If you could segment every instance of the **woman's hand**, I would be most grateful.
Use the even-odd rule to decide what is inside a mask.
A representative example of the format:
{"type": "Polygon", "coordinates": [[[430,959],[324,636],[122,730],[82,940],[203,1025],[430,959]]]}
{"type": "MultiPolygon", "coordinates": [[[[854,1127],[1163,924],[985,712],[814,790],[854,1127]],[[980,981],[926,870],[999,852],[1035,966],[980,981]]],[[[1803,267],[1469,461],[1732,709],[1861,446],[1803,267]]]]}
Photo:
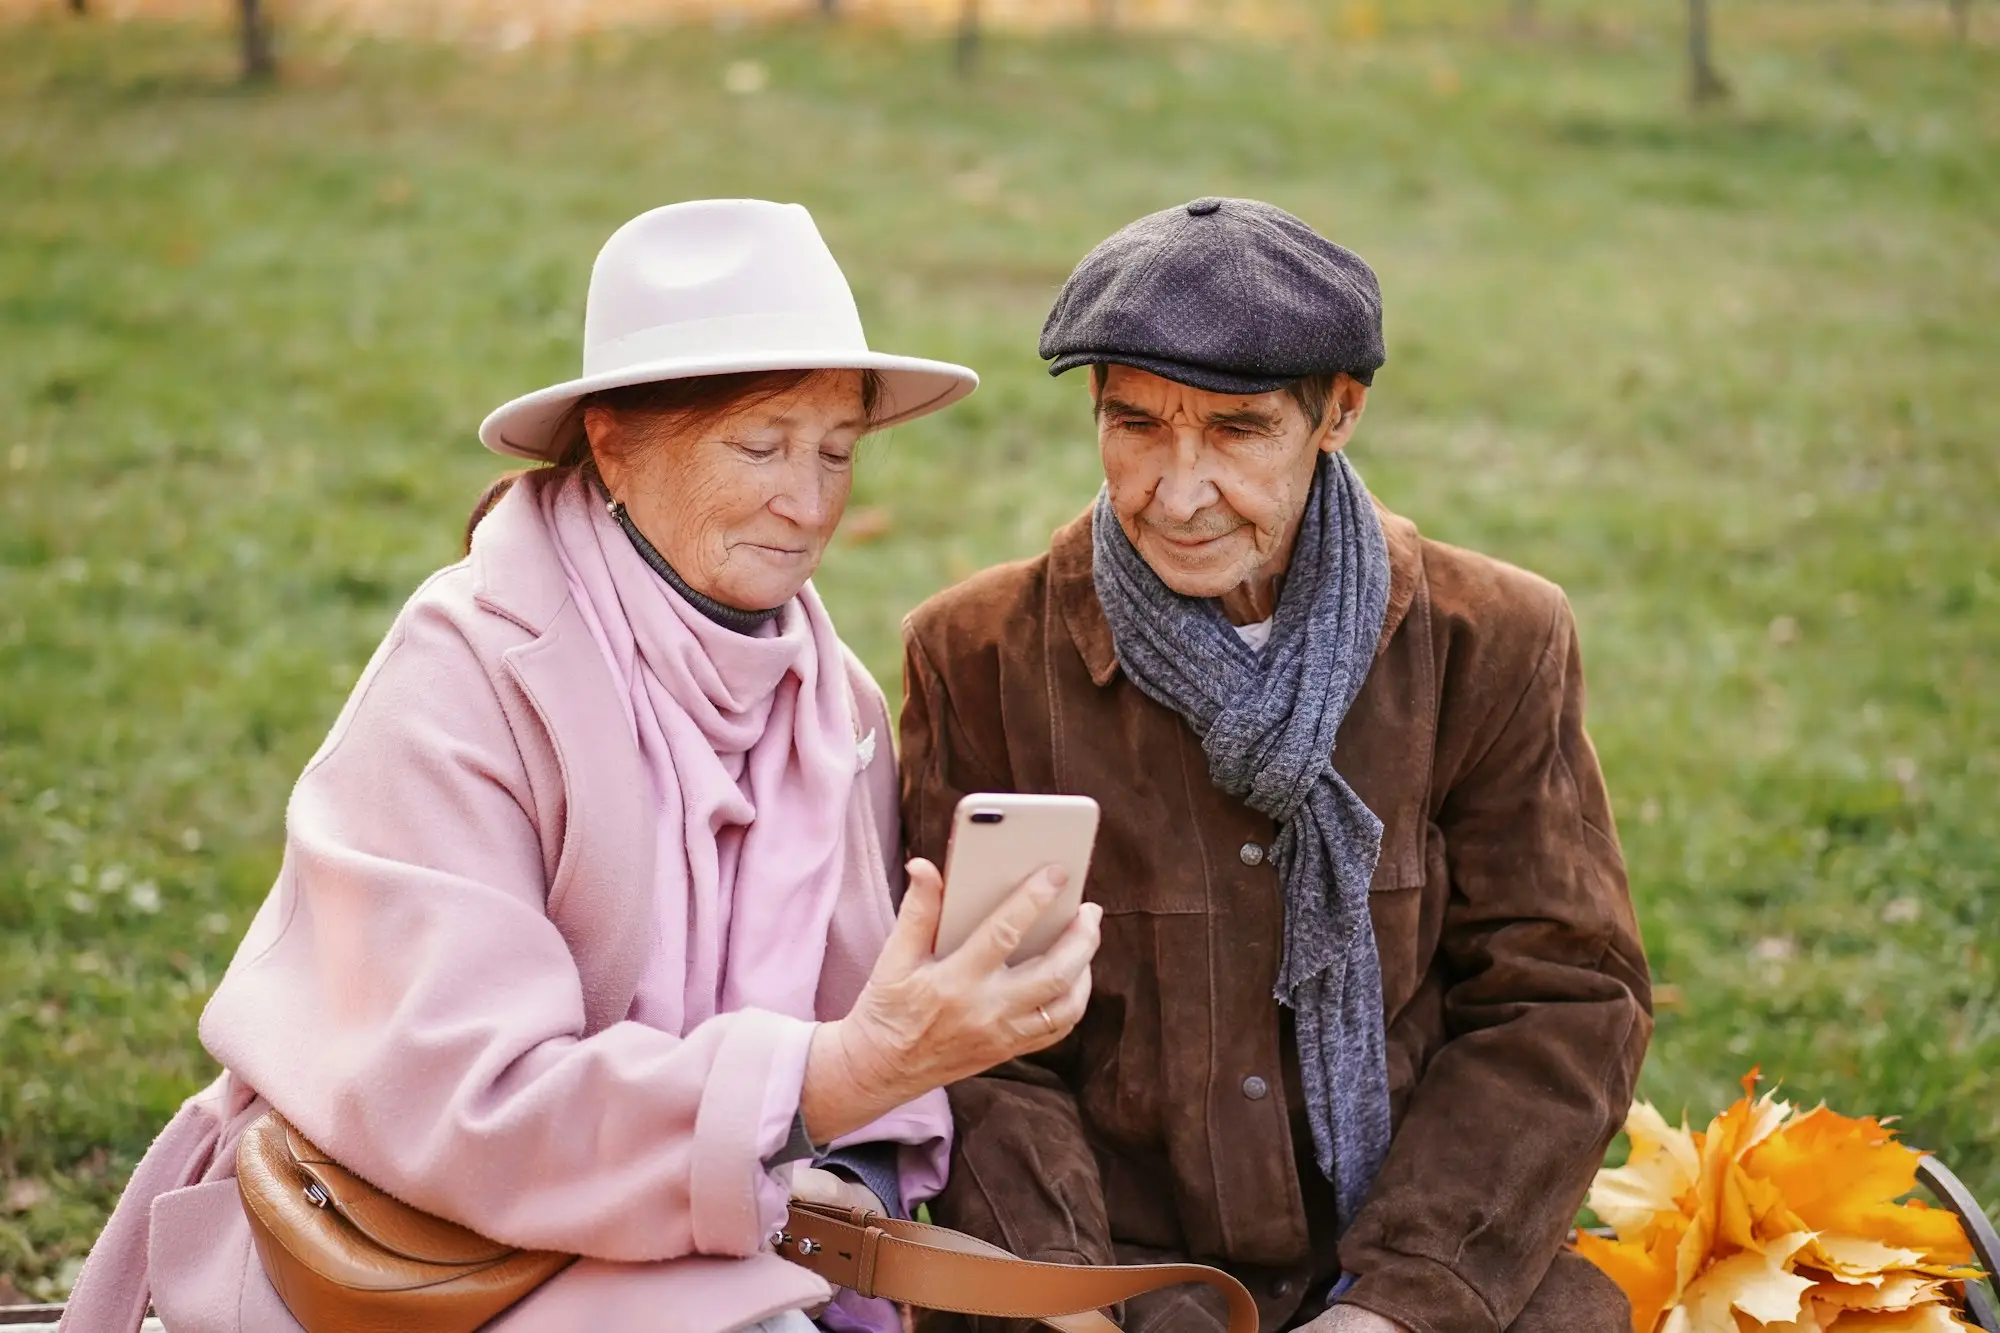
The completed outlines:
{"type": "Polygon", "coordinates": [[[1081,1018],[1090,994],[1089,965],[1098,947],[1101,908],[1087,902],[1057,941],[1041,956],[1011,968],[1006,961],[1038,918],[1068,883],[1065,869],[1051,866],[1024,881],[953,954],[939,960],[932,954],[943,897],[943,877],[931,862],[918,858],[908,864],[909,884],[897,924],[851,1014],[817,1028],[809,1053],[800,1105],[808,1134],[815,1142],[828,1143],[918,1096],[1062,1040],[1081,1018]]]}

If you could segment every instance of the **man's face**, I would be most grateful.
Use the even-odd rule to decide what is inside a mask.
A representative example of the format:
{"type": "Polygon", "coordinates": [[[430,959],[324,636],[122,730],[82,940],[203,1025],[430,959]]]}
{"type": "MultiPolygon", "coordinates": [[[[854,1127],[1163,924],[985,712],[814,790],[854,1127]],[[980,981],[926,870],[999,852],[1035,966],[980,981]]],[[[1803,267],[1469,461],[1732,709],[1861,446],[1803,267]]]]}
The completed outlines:
{"type": "Polygon", "coordinates": [[[1237,396],[1200,390],[1129,366],[1106,366],[1096,405],[1101,457],[1113,511],[1135,549],[1168,587],[1184,596],[1218,598],[1259,577],[1283,572],[1309,495],[1319,453],[1338,449],[1349,436],[1365,388],[1341,375],[1323,421],[1314,424],[1287,390],[1237,396]]]}

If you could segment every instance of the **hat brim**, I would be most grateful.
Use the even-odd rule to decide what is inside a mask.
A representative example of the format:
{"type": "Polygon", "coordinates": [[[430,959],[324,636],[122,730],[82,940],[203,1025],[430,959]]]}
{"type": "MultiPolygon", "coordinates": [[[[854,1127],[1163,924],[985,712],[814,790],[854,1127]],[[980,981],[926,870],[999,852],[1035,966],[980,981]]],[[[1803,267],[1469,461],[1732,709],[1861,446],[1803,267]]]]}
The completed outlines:
{"type": "Polygon", "coordinates": [[[785,370],[859,369],[878,372],[884,390],[871,431],[903,423],[939,410],[969,395],[979,385],[978,375],[969,368],[950,363],[870,352],[830,352],[818,350],[764,353],[690,360],[685,358],[624,367],[616,371],[567,381],[511,400],[489,414],[479,427],[480,442],[495,453],[536,461],[553,461],[554,431],[578,400],[597,391],[647,383],[720,374],[785,370]]]}
{"type": "Polygon", "coordinates": [[[1054,358],[1049,365],[1049,375],[1055,376],[1085,365],[1125,365],[1203,390],[1225,394],[1254,395],[1283,389],[1301,377],[1254,377],[1236,374],[1211,367],[1140,354],[1086,351],[1068,353],[1054,358]]]}

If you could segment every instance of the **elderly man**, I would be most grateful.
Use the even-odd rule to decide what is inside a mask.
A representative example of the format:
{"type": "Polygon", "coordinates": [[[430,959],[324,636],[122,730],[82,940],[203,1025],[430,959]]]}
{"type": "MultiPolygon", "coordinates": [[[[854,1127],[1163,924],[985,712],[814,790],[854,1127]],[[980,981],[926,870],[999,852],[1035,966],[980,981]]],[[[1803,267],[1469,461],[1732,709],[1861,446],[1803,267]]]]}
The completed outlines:
{"type": "MultiPolygon", "coordinates": [[[[976,790],[1088,793],[1104,807],[1088,894],[1106,913],[1090,1010],[1064,1043],[951,1090],[960,1135],[940,1220],[1041,1260],[1093,1264],[1190,1258],[1227,1268],[1258,1296],[1264,1328],[1468,1333],[1494,1329],[1622,1331],[1630,1319],[1618,1289],[1563,1245],[1577,1205],[1628,1105],[1650,1031],[1649,982],[1600,769],[1583,726],[1583,683],[1573,619],[1557,587],[1499,561],[1431,541],[1374,502],[1345,456],[1383,357],[1378,283],[1366,263],[1278,208],[1247,199],[1203,199],[1138,220],[1088,254],[1061,291],[1041,339],[1053,373],[1086,366],[1106,486],[1039,558],[985,572],[923,605],[906,624],[905,818],[912,854],[941,858],[956,800],[976,790]]],[[[1129,1303],[1127,1330],[1220,1329],[1207,1289],[1184,1288],[1129,1303]]]]}

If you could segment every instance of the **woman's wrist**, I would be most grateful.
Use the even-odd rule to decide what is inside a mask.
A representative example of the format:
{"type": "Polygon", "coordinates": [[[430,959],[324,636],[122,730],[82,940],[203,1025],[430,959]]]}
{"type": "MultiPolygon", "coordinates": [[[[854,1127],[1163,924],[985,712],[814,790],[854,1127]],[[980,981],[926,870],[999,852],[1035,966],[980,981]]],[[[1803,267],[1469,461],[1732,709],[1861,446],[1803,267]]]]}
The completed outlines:
{"type": "Polygon", "coordinates": [[[881,1060],[871,1059],[850,1018],[817,1024],[809,1050],[800,1095],[800,1114],[811,1139],[824,1145],[864,1126],[907,1099],[892,1086],[892,1073],[881,1060]]]}

